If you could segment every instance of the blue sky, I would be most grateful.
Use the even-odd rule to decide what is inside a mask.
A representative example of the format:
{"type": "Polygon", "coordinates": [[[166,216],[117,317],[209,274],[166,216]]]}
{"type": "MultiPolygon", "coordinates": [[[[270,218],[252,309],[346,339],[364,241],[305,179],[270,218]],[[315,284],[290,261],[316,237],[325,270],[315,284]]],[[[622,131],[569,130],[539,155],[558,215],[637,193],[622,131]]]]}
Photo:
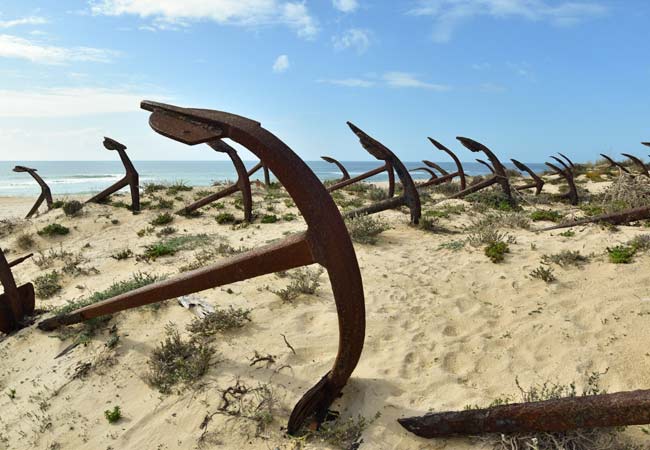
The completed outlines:
{"type": "MultiPolygon", "coordinates": [[[[224,159],[205,146],[187,147],[158,136],[148,127],[148,113],[139,110],[139,101],[146,98],[186,106],[212,108],[244,115],[259,121],[309,161],[325,153],[343,160],[370,160],[344,122],[349,119],[406,160],[443,159],[425,139],[429,135],[458,151],[465,161],[474,157],[453,139],[460,134],[484,143],[505,159],[512,157],[531,162],[543,162],[550,153],[560,151],[580,160],[596,159],[598,152],[646,154],[639,142],[650,138],[650,2],[643,0],[309,0],[162,0],[30,1],[4,0],[0,6],[0,159],[45,160],[114,159],[115,155],[102,149],[101,138],[106,134],[126,144],[133,160],[224,159]]],[[[243,159],[256,159],[244,151],[243,159]]]]}

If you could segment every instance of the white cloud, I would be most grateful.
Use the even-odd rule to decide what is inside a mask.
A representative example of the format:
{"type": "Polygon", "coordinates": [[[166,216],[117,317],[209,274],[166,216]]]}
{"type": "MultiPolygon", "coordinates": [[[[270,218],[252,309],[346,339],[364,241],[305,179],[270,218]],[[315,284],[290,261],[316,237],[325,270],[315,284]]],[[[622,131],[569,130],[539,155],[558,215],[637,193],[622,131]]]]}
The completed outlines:
{"type": "Polygon", "coordinates": [[[288,69],[290,65],[288,55],[284,54],[277,57],[273,65],[273,71],[276,73],[282,73],[288,70],[288,69]]]}
{"type": "Polygon", "coordinates": [[[358,7],[359,5],[357,0],[334,0],[332,1],[334,8],[340,11],[346,13],[354,12],[358,7]]]}
{"type": "Polygon", "coordinates": [[[316,80],[320,83],[324,83],[341,86],[350,87],[355,87],[368,88],[374,86],[375,82],[368,80],[357,78],[346,78],[344,79],[324,79],[316,80]]]}
{"type": "Polygon", "coordinates": [[[0,34],[0,58],[11,58],[28,60],[35,63],[50,64],[61,64],[73,61],[98,62],[109,62],[120,53],[114,51],[88,47],[81,47],[67,48],[41,44],[37,42],[10,35],[0,34]]]}
{"type": "Polygon", "coordinates": [[[368,30],[353,28],[333,37],[332,40],[335,48],[341,50],[351,48],[353,48],[360,54],[366,51],[369,46],[371,41],[370,37],[370,33],[368,30]]]}
{"type": "Polygon", "coordinates": [[[475,17],[484,16],[496,18],[520,18],[535,21],[545,21],[558,26],[570,26],[585,20],[605,14],[607,9],[604,5],[591,1],[578,1],[550,2],[546,0],[419,0],[417,7],[408,13],[420,16],[429,16],[434,18],[433,40],[437,42],[445,42],[449,41],[458,27],[465,21],[475,17]]]}
{"type": "Polygon", "coordinates": [[[93,88],[52,88],[47,89],[23,91],[11,90],[0,90],[0,117],[6,118],[67,117],[77,117],[97,114],[116,113],[121,113],[139,111],[140,102],[145,98],[165,99],[159,95],[150,95],[126,90],[93,88]]]}
{"type": "Polygon", "coordinates": [[[440,92],[449,90],[450,86],[439,84],[434,84],[422,81],[412,74],[404,72],[388,72],[383,75],[383,78],[387,85],[391,87],[402,88],[415,88],[435,90],[440,92]]]}
{"type": "Polygon", "coordinates": [[[10,20],[0,20],[0,28],[5,28],[3,29],[24,25],[40,25],[48,23],[45,18],[33,16],[23,18],[10,20]]]}
{"type": "Polygon", "coordinates": [[[153,20],[153,24],[159,28],[169,24],[184,25],[193,21],[211,21],[221,24],[255,27],[266,25],[283,25],[293,29],[300,37],[313,38],[318,32],[318,25],[316,21],[310,14],[305,3],[301,1],[260,0],[101,0],[94,0],[90,2],[92,13],[115,16],[130,14],[153,20]]]}

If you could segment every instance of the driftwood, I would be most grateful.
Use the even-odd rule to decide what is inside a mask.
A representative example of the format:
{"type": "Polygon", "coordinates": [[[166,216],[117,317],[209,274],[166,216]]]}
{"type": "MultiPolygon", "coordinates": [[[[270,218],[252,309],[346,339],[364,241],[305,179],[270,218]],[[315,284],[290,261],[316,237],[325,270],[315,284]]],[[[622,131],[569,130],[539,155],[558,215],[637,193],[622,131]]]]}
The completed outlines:
{"type": "Polygon", "coordinates": [[[546,231],[565,228],[593,223],[602,222],[609,223],[615,225],[624,224],[636,221],[650,219],[650,206],[624,210],[614,213],[597,215],[577,220],[572,222],[568,222],[537,230],[540,231],[546,231]]]}

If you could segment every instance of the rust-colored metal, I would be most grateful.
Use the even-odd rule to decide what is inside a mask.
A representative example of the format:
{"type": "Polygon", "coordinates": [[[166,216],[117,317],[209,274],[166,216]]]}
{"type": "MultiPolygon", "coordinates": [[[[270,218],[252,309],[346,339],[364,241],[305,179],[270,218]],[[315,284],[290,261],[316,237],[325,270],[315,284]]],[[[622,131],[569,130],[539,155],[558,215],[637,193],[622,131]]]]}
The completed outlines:
{"type": "Polygon", "coordinates": [[[405,166],[397,156],[380,142],[370,136],[349,121],[347,123],[351,130],[355,133],[364,149],[376,158],[383,161],[395,170],[403,186],[403,192],[401,196],[397,197],[392,196],[385,200],[377,202],[369,206],[357,209],[346,213],[344,217],[352,217],[362,215],[371,214],[403,206],[407,206],[410,211],[410,222],[417,225],[421,216],[421,207],[419,195],[417,188],[405,166]]]}
{"type": "MultiPolygon", "coordinates": [[[[459,177],[460,181],[459,191],[461,191],[465,189],[467,185],[464,169],[460,160],[454,152],[439,142],[428,136],[429,140],[437,149],[446,153],[452,158],[456,166],[457,170],[452,173],[444,174],[436,180],[433,180],[423,184],[420,184],[419,187],[424,187],[432,185],[436,185],[451,181],[454,177],[459,177]]],[[[430,165],[427,161],[423,161],[428,165],[430,165]]]]}
{"type": "Polygon", "coordinates": [[[334,164],[337,166],[342,173],[342,178],[338,181],[342,181],[349,180],[350,176],[347,170],[342,163],[341,163],[337,160],[331,157],[327,156],[320,156],[322,157],[320,158],[329,163],[334,164]]]}
{"type": "Polygon", "coordinates": [[[139,175],[131,161],[126,153],[126,146],[110,138],[105,137],[103,143],[104,147],[109,150],[117,151],[126,171],[125,177],[91,198],[85,203],[94,202],[100,202],[104,200],[114,193],[127,186],[130,186],[131,201],[132,199],[131,210],[134,212],[140,212],[139,175]]]}
{"type": "Polygon", "coordinates": [[[475,184],[449,197],[452,198],[461,198],[495,184],[499,184],[509,203],[513,204],[515,203],[513,198],[505,167],[501,163],[494,153],[486,146],[474,140],[464,137],[456,137],[461,144],[473,152],[483,152],[489,160],[494,171],[493,176],[485,180],[475,184]]]}
{"type": "Polygon", "coordinates": [[[29,218],[33,216],[38,210],[42,203],[45,201],[49,211],[52,208],[53,202],[51,191],[49,187],[45,181],[37,174],[37,169],[31,168],[24,166],[17,165],[13,169],[14,172],[25,172],[30,174],[39,185],[41,189],[41,192],[35,203],[28,213],[25,218],[29,218]]]}
{"type": "Polygon", "coordinates": [[[514,189],[518,191],[532,188],[536,188],[535,195],[539,195],[542,191],[545,181],[540,177],[531,169],[526,165],[514,159],[511,159],[512,163],[521,171],[527,172],[534,182],[527,184],[519,186],[515,186],[514,189]]]}
{"type": "MultiPolygon", "coordinates": [[[[238,177],[236,183],[218,192],[209,195],[177,211],[177,214],[183,215],[187,215],[198,209],[236,192],[241,192],[243,201],[244,217],[247,222],[252,222],[252,194],[249,176],[243,163],[236,150],[226,143],[219,139],[206,142],[212,149],[218,152],[225,153],[229,156],[235,168],[238,177]]],[[[164,124],[158,124],[157,127],[164,127],[164,124]]]]}
{"type": "Polygon", "coordinates": [[[600,155],[606,160],[610,163],[610,167],[617,167],[624,172],[628,174],[632,174],[630,172],[625,166],[606,155],[601,153],[600,155]]]}
{"type": "Polygon", "coordinates": [[[578,429],[638,425],[650,423],[650,389],[618,393],[569,397],[543,401],[512,404],[480,409],[475,409],[427,414],[423,416],[398,419],[399,423],[410,432],[425,438],[439,438],[444,437],[477,435],[485,433],[503,433],[560,432],[578,429]]]}
{"type": "Polygon", "coordinates": [[[494,169],[490,164],[485,161],[481,159],[476,158],[475,161],[485,166],[490,172],[490,173],[494,175],[496,173],[494,169]]]}
{"type": "Polygon", "coordinates": [[[561,168],[551,163],[546,162],[545,164],[550,168],[554,170],[558,175],[565,179],[567,183],[569,190],[566,194],[561,195],[560,197],[569,199],[570,204],[575,205],[579,203],[577,188],[575,184],[573,173],[569,167],[556,157],[552,156],[550,157],[560,162],[561,162],[564,168],[561,168]]]}
{"type": "Polygon", "coordinates": [[[11,268],[21,263],[32,256],[32,254],[27,255],[10,262],[6,258],[2,249],[0,247],[0,282],[3,286],[4,292],[0,297],[0,331],[7,334],[19,329],[24,325],[24,319],[34,313],[35,307],[35,297],[33,284],[29,283],[19,286],[16,285],[11,268]]]}
{"type": "Polygon", "coordinates": [[[576,167],[572,160],[562,153],[558,152],[559,155],[568,163],[571,168],[571,169],[575,174],[575,169],[576,167]]]}
{"type": "MultiPolygon", "coordinates": [[[[444,169],[439,165],[438,164],[428,160],[423,160],[422,162],[427,166],[431,168],[439,171],[442,176],[450,175],[449,174],[449,172],[444,169]]],[[[451,181],[451,180],[452,179],[448,180],[451,181]]]]}
{"type": "Polygon", "coordinates": [[[388,197],[391,198],[394,196],[395,188],[395,181],[394,168],[391,161],[385,161],[385,163],[381,166],[354,177],[342,180],[326,188],[328,192],[332,192],[350,185],[364,180],[385,171],[387,172],[389,185],[388,190],[388,197]]]}
{"type": "Polygon", "coordinates": [[[422,171],[427,172],[430,176],[429,181],[437,179],[438,177],[434,171],[427,167],[417,167],[419,168],[410,169],[410,172],[418,171],[422,171]]]}
{"type": "Polygon", "coordinates": [[[614,213],[597,215],[569,222],[559,224],[538,230],[539,231],[546,231],[565,228],[593,223],[597,223],[601,222],[608,223],[615,225],[625,224],[636,221],[650,219],[650,207],[640,207],[638,208],[628,209],[614,213]]]}
{"type": "Polygon", "coordinates": [[[646,176],[646,177],[650,177],[650,174],[646,165],[641,159],[633,155],[625,153],[621,154],[626,157],[632,161],[635,165],[641,169],[642,174],[646,176]]]}
{"type": "Polygon", "coordinates": [[[42,321],[38,326],[43,330],[48,330],[131,308],[149,304],[270,273],[316,263],[320,264],[327,269],[338,313],[339,333],[338,353],[331,370],[299,400],[293,410],[287,427],[290,434],[296,433],[305,421],[312,416],[318,424],[324,419],[331,404],[339,395],[357,364],[363,347],[365,331],[365,312],[362,280],[353,246],[343,220],[334,202],[314,173],[287,145],[255,121],[229,113],[211,110],[183,108],[144,100],[140,107],[151,112],[150,125],[160,134],[189,145],[208,142],[201,137],[219,130],[224,138],[228,138],[240,144],[258,156],[284,186],[306,221],[308,228],[306,232],[291,236],[280,242],[256,249],[164,281],[159,282],[78,310],[42,321]],[[164,126],[160,126],[162,116],[168,120],[164,126]]]}

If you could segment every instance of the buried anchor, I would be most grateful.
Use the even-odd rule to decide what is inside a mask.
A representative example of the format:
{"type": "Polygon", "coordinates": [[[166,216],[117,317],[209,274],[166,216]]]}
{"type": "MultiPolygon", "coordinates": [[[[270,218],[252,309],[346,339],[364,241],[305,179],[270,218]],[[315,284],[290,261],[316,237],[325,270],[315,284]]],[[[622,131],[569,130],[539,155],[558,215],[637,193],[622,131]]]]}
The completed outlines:
{"type": "Polygon", "coordinates": [[[42,321],[37,327],[47,331],[120,311],[185,295],[267,274],[312,264],[319,263],[328,271],[338,315],[339,335],[338,353],[332,368],[298,401],[291,414],[287,428],[290,434],[295,434],[306,421],[313,417],[317,424],[323,421],[332,402],[338,397],[357,364],[363,347],[365,332],[365,312],[363,287],[356,255],[343,220],[334,202],[322,184],[304,162],[283,142],[256,122],[244,117],[213,110],[183,108],[144,100],[140,107],[151,112],[150,124],[154,130],[165,136],[189,145],[208,142],[216,132],[240,144],[258,156],[284,186],[303,216],[308,226],[307,231],[274,243],[164,281],[158,282],[86,307],[42,321]]]}
{"type": "Polygon", "coordinates": [[[568,192],[559,196],[562,198],[568,198],[571,205],[576,205],[579,203],[579,199],[576,184],[575,186],[574,175],[573,170],[562,160],[552,155],[551,158],[558,162],[563,168],[558,167],[558,166],[551,163],[545,163],[548,167],[552,169],[567,182],[568,188],[568,192]]]}
{"type": "Polygon", "coordinates": [[[35,298],[34,287],[30,282],[17,287],[11,268],[21,263],[32,256],[32,253],[10,262],[8,262],[2,249],[0,249],[0,282],[4,288],[4,292],[0,297],[0,331],[7,334],[18,329],[25,325],[25,318],[34,314],[35,306],[35,298]]]}
{"type": "Polygon", "coordinates": [[[531,169],[526,165],[514,159],[511,159],[512,162],[518,170],[523,171],[528,173],[534,182],[519,186],[514,186],[513,188],[518,191],[532,188],[536,188],[535,194],[537,197],[542,191],[545,181],[540,177],[531,169]]]}
{"type": "Polygon", "coordinates": [[[38,210],[41,204],[45,201],[49,211],[53,205],[53,201],[50,188],[44,180],[36,173],[37,169],[27,167],[18,165],[13,168],[13,172],[26,172],[30,174],[39,185],[41,189],[41,193],[37,199],[35,203],[28,213],[25,218],[29,218],[33,216],[38,210]]]}

